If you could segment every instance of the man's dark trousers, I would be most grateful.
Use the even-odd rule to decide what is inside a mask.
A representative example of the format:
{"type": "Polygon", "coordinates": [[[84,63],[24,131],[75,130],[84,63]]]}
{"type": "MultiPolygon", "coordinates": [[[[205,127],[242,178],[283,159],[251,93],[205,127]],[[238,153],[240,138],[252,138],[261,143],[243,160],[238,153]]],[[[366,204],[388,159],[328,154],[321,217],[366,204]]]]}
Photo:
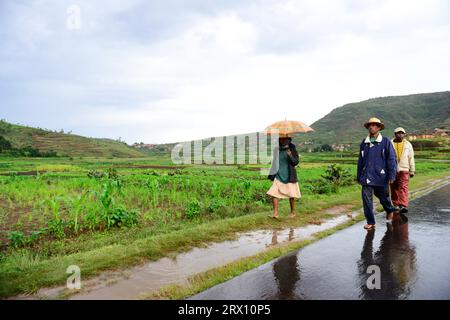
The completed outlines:
{"type": "Polygon", "coordinates": [[[390,213],[395,212],[390,198],[388,185],[382,186],[376,186],[362,185],[362,194],[364,213],[368,224],[375,224],[375,219],[373,209],[373,194],[378,198],[386,213],[390,213]]]}

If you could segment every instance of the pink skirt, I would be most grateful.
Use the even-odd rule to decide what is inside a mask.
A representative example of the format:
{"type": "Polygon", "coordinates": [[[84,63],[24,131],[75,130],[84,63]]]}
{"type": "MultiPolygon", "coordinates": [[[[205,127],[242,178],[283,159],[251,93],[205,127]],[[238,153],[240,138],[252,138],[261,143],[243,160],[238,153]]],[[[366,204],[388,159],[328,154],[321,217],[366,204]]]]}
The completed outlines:
{"type": "Polygon", "coordinates": [[[294,198],[301,198],[301,194],[298,183],[283,183],[275,178],[271,187],[267,192],[266,194],[267,194],[273,197],[281,199],[294,198]]]}

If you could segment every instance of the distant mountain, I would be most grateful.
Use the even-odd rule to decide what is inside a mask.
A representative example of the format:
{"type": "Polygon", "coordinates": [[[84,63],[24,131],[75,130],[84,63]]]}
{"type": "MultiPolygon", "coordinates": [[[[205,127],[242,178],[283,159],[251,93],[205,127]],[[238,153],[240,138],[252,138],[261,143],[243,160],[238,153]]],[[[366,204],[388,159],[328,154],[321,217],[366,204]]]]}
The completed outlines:
{"type": "Polygon", "coordinates": [[[55,151],[59,156],[108,157],[143,157],[145,154],[127,145],[126,143],[109,139],[105,139],[89,138],[77,135],[55,132],[42,129],[12,124],[2,120],[0,123],[0,136],[10,142],[13,148],[20,148],[31,147],[42,152],[46,152],[55,151]]]}
{"type": "Polygon", "coordinates": [[[397,127],[402,126],[408,133],[419,133],[432,130],[436,128],[450,128],[450,91],[440,92],[375,98],[355,103],[350,103],[335,109],[325,116],[310,126],[316,131],[305,135],[300,134],[296,136],[296,142],[313,141],[314,145],[323,144],[354,144],[359,142],[368,132],[362,125],[371,117],[378,117],[383,121],[386,127],[383,133],[387,136],[393,136],[393,130],[397,127]]]}

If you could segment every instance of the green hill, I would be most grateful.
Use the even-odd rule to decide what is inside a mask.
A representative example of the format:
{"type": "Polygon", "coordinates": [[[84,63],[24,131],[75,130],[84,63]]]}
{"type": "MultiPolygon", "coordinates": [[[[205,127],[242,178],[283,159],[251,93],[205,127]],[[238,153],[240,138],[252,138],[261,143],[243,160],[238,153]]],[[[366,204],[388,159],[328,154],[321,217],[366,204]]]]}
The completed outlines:
{"type": "MultiPolygon", "coordinates": [[[[383,134],[392,138],[394,128],[401,126],[409,133],[420,133],[432,131],[436,128],[450,128],[450,91],[441,92],[374,98],[360,102],[350,103],[335,109],[325,116],[311,125],[315,132],[295,135],[294,140],[301,148],[312,150],[325,144],[332,145],[345,145],[345,149],[355,149],[368,132],[362,125],[371,117],[378,117],[385,123],[386,127],[383,134]]],[[[161,144],[150,150],[144,150],[151,154],[160,149],[159,153],[169,153],[175,144],[161,144]]],[[[202,140],[207,146],[210,137],[202,140]]]]}
{"type": "Polygon", "coordinates": [[[54,151],[61,156],[71,156],[116,157],[142,157],[146,155],[122,142],[108,139],[87,138],[77,135],[61,133],[35,128],[12,124],[2,120],[0,123],[0,135],[10,142],[13,148],[20,148],[31,147],[42,152],[54,151]]]}
{"type": "Polygon", "coordinates": [[[296,136],[296,141],[313,141],[315,145],[322,144],[358,144],[368,131],[363,127],[364,122],[373,116],[380,118],[386,124],[385,135],[392,136],[395,128],[400,126],[405,128],[406,132],[413,132],[418,133],[432,130],[436,128],[443,127],[449,128],[450,124],[450,91],[431,93],[417,94],[402,96],[395,96],[375,98],[355,103],[351,103],[335,109],[325,116],[311,125],[315,132],[296,136]]]}

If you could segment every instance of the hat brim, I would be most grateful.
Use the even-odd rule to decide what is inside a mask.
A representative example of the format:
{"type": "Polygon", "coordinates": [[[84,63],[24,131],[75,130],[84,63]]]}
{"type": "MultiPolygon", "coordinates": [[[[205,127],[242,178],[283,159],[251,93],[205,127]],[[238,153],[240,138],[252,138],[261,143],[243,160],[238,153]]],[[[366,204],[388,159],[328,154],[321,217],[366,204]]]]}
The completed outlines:
{"type": "Polygon", "coordinates": [[[407,132],[400,130],[398,131],[394,131],[394,134],[399,133],[407,134],[405,133],[407,132]]]}
{"type": "Polygon", "coordinates": [[[373,122],[368,122],[364,124],[364,126],[367,130],[370,124],[376,124],[380,126],[382,131],[383,130],[385,129],[385,125],[383,123],[373,122]]]}

